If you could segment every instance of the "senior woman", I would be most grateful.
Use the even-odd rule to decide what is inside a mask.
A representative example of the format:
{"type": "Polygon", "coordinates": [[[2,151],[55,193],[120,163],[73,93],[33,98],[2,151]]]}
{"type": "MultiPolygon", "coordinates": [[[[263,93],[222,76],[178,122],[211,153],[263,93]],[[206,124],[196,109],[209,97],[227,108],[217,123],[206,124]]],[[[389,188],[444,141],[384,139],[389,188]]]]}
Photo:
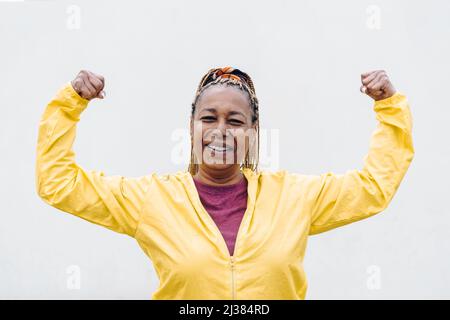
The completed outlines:
{"type": "Polygon", "coordinates": [[[103,171],[85,170],[75,162],[75,155],[72,148],[76,134],[76,125],[91,99],[103,98],[104,78],[89,71],[81,71],[73,81],[65,85],[48,104],[40,122],[37,151],[36,172],[36,185],[39,196],[47,203],[54,207],[115,231],[135,238],[153,264],[160,281],[159,287],[152,295],[152,299],[305,299],[307,281],[303,267],[303,262],[308,236],[330,230],[371,216],[384,210],[393,198],[413,158],[412,119],[406,97],[396,91],[384,71],[374,71],[361,75],[361,91],[375,100],[373,107],[378,124],[372,135],[369,150],[361,170],[350,170],[343,174],[328,172],[318,175],[291,173],[284,170],[273,172],[258,169],[259,132],[259,106],[253,82],[249,75],[235,67],[211,68],[200,80],[193,103],[190,126],[191,134],[191,161],[188,169],[170,174],[159,174],[152,172],[137,178],[105,175],[103,171]]]}

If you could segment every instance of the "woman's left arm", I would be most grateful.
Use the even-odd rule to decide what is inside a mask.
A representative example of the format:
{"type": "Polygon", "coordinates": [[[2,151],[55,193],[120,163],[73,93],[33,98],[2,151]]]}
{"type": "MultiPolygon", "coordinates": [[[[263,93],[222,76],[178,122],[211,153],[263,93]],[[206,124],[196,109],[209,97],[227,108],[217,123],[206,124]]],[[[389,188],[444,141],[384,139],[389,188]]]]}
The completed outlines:
{"type": "Polygon", "coordinates": [[[316,185],[311,212],[310,234],[316,234],[360,220],[364,219],[382,211],[387,207],[397,190],[414,156],[414,150],[412,138],[412,118],[407,99],[403,94],[396,92],[383,70],[362,75],[362,85],[361,90],[375,100],[374,109],[378,123],[376,130],[372,134],[369,151],[364,160],[364,165],[362,169],[348,171],[344,174],[336,174],[328,172],[316,177],[314,185],[316,185]]]}

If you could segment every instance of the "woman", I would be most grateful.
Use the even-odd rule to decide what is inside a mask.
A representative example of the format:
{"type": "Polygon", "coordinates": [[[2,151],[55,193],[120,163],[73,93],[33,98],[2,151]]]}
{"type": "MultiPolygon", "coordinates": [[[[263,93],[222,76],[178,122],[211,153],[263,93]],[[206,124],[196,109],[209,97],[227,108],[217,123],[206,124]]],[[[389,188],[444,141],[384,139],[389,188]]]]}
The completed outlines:
{"type": "Polygon", "coordinates": [[[152,299],[304,299],[308,283],[302,266],[308,236],[319,233],[369,217],[386,209],[413,159],[412,120],[406,97],[395,90],[384,71],[374,71],[362,75],[362,91],[375,100],[374,109],[379,123],[371,138],[370,149],[361,170],[352,170],[339,175],[328,172],[317,176],[290,173],[285,170],[270,172],[258,170],[259,130],[259,106],[252,80],[245,72],[229,67],[211,69],[200,81],[192,106],[191,125],[191,162],[188,170],[164,175],[153,173],[137,178],[104,175],[103,171],[86,171],[76,163],[72,147],[80,115],[93,98],[103,98],[104,78],[84,70],[74,80],[63,87],[48,105],[40,123],[37,152],[36,181],[39,196],[50,205],[115,231],[134,237],[153,263],[160,280],[160,286],[153,294],[152,299]]]}

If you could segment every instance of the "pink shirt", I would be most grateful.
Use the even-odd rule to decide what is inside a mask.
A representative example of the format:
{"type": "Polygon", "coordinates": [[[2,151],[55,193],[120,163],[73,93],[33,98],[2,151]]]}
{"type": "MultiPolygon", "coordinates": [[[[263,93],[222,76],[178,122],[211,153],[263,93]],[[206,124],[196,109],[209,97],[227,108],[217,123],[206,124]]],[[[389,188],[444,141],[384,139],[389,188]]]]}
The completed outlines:
{"type": "Polygon", "coordinates": [[[247,207],[247,181],[245,178],[236,184],[221,186],[214,186],[208,185],[199,181],[194,178],[194,182],[200,197],[201,202],[206,210],[210,215],[218,227],[227,245],[230,255],[233,255],[237,233],[242,219],[247,207]]]}

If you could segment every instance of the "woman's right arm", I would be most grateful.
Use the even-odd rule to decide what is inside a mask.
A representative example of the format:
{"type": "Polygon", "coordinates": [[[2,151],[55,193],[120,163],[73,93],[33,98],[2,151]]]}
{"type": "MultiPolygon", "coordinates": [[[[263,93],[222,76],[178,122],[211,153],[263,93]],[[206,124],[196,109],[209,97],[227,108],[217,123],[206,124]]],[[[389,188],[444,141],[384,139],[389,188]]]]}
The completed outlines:
{"type": "Polygon", "coordinates": [[[117,232],[127,234],[134,237],[139,221],[140,211],[144,201],[145,195],[150,186],[153,179],[153,174],[135,178],[129,178],[121,176],[105,176],[103,171],[85,170],[75,162],[75,155],[72,148],[76,134],[76,126],[82,112],[88,105],[90,98],[101,97],[101,91],[95,85],[95,81],[89,82],[90,87],[84,84],[93,74],[84,73],[84,82],[79,80],[80,75],[71,83],[67,83],[48,104],[42,116],[39,126],[36,165],[36,186],[39,196],[47,203],[56,208],[117,232]]]}

